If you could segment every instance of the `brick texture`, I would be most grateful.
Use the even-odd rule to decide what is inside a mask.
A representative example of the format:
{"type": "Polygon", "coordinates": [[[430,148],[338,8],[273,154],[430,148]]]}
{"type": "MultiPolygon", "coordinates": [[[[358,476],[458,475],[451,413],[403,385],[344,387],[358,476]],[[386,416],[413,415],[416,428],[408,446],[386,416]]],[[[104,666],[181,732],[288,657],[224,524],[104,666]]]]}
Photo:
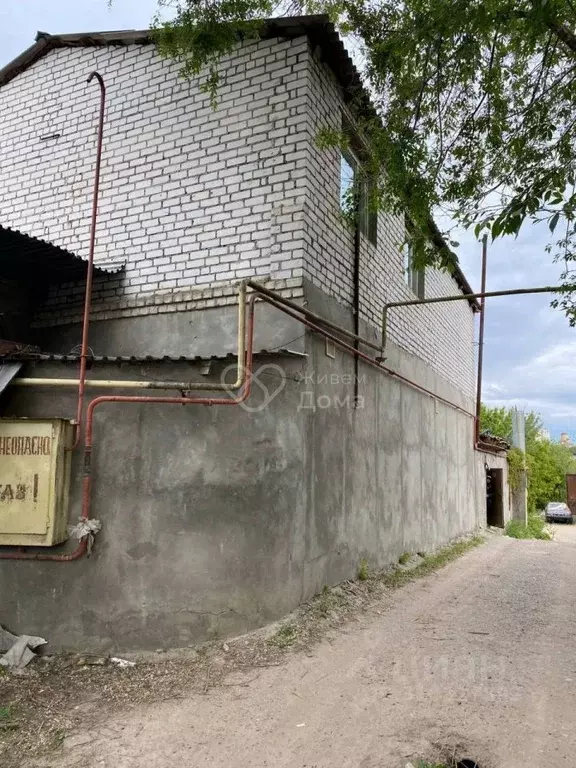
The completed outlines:
{"type": "MultiPolygon", "coordinates": [[[[265,279],[291,297],[300,296],[303,275],[344,304],[351,305],[353,293],[353,237],[339,218],[339,152],[316,148],[317,130],[326,125],[341,126],[342,94],[330,70],[315,56],[305,38],[246,43],[223,61],[217,108],[213,110],[199,83],[182,81],[176,64],[159,59],[152,46],[56,49],[0,89],[0,223],[87,256],[99,93],[96,84],[85,85],[86,75],[95,68],[103,74],[108,89],[96,255],[96,263],[125,259],[125,273],[95,280],[94,316],[101,318],[200,308],[234,300],[233,282],[246,277],[265,279]],[[61,138],[41,138],[59,133],[61,138]]],[[[469,394],[473,389],[473,317],[466,303],[393,311],[389,333],[393,340],[431,365],[438,373],[469,394]]],[[[361,254],[361,315],[378,328],[383,302],[413,297],[403,279],[400,246],[404,236],[402,220],[380,213],[377,248],[363,238],[361,254]]],[[[35,323],[56,325],[78,319],[84,286],[72,283],[52,290],[35,323]]],[[[425,289],[430,296],[459,292],[456,283],[448,276],[428,269],[425,289]]]]}
{"type": "MultiPolygon", "coordinates": [[[[304,274],[320,287],[347,305],[353,302],[354,235],[340,217],[340,153],[338,149],[318,149],[315,140],[321,128],[328,126],[341,131],[343,94],[332,72],[311,52],[308,70],[306,124],[309,174],[307,178],[304,274]]],[[[389,338],[400,346],[424,360],[438,373],[467,394],[474,393],[474,318],[472,309],[466,301],[390,310],[389,338]]],[[[404,218],[379,212],[376,246],[361,234],[360,271],[360,314],[363,319],[380,329],[383,303],[417,298],[404,280],[404,259],[401,246],[405,239],[404,218]]],[[[425,294],[429,298],[462,293],[456,282],[450,275],[433,269],[427,269],[425,277],[425,294]]]]}
{"type": "MultiPolygon", "coordinates": [[[[104,75],[108,89],[97,241],[96,263],[125,258],[127,271],[121,283],[113,279],[102,285],[106,297],[181,289],[254,276],[288,279],[301,274],[302,244],[302,202],[300,188],[306,171],[302,131],[304,103],[299,94],[299,82],[308,64],[305,38],[292,42],[273,40],[247,46],[224,62],[218,108],[214,111],[198,83],[188,83],[178,77],[178,66],[160,59],[152,46],[55,49],[0,90],[0,133],[1,173],[0,220],[3,224],[50,241],[86,257],[87,252],[99,92],[96,84],[86,85],[86,74],[95,68],[104,75]],[[40,137],[61,132],[61,138],[44,140],[40,137]]],[[[65,290],[69,296],[77,289],[69,285],[65,290]]]]}

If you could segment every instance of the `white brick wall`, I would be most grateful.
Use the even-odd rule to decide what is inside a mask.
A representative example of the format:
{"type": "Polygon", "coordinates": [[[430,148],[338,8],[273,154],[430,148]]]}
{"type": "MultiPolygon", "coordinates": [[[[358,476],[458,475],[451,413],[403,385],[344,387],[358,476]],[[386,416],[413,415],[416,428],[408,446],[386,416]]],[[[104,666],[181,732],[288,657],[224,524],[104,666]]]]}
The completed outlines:
{"type": "MultiPolygon", "coordinates": [[[[354,235],[344,224],[340,215],[340,150],[319,150],[314,141],[320,129],[327,125],[341,131],[342,123],[342,99],[341,90],[332,72],[311,53],[307,89],[308,104],[306,128],[308,135],[308,168],[307,182],[304,274],[315,283],[344,303],[351,304],[353,300],[354,235]]],[[[388,338],[428,363],[435,371],[470,396],[474,391],[474,318],[470,304],[462,302],[390,310],[388,338]]],[[[360,310],[362,318],[380,329],[384,302],[417,299],[404,280],[404,260],[400,247],[405,237],[403,218],[381,213],[378,217],[377,246],[361,235],[360,275],[360,310]]],[[[461,291],[452,276],[432,269],[426,269],[426,297],[457,294],[461,291]]]]}
{"type": "MultiPolygon", "coordinates": [[[[341,97],[334,76],[311,52],[305,37],[291,41],[271,40],[245,44],[223,62],[218,108],[213,110],[198,84],[180,80],[177,65],[158,58],[152,46],[55,49],[0,89],[0,223],[52,242],[87,257],[99,93],[96,83],[85,84],[87,74],[95,68],[103,74],[108,89],[96,256],[96,263],[125,258],[126,274],[96,281],[94,316],[114,317],[211,305],[216,295],[212,288],[246,277],[270,278],[290,296],[298,296],[303,275],[345,304],[353,302],[353,237],[339,218],[339,153],[335,150],[321,151],[314,145],[319,129],[327,124],[341,127],[341,97]],[[40,136],[61,132],[61,138],[42,141],[40,136]]],[[[392,311],[389,336],[468,394],[473,391],[473,320],[469,305],[461,303],[392,311]]],[[[377,249],[363,239],[361,258],[361,310],[363,318],[378,327],[383,302],[412,297],[402,275],[403,221],[381,213],[379,217],[377,249]]],[[[36,322],[56,324],[78,318],[84,286],[69,284],[54,291],[36,322]]],[[[458,292],[450,276],[427,270],[427,296],[458,292]]],[[[234,291],[226,291],[221,301],[233,300],[234,291]]]]}
{"type": "Polygon", "coordinates": [[[55,49],[0,90],[0,223],[58,244],[86,258],[87,254],[99,94],[96,82],[86,85],[86,75],[95,68],[103,74],[108,89],[96,256],[96,262],[126,258],[126,278],[113,289],[121,296],[161,290],[177,290],[256,275],[284,279],[301,275],[302,246],[302,197],[298,191],[305,173],[303,103],[298,87],[308,63],[306,39],[292,41],[271,40],[246,46],[224,63],[218,108],[214,111],[198,83],[187,83],[178,77],[178,66],[160,59],[152,46],[55,49]],[[60,139],[40,140],[42,135],[61,133],[60,139]]]}

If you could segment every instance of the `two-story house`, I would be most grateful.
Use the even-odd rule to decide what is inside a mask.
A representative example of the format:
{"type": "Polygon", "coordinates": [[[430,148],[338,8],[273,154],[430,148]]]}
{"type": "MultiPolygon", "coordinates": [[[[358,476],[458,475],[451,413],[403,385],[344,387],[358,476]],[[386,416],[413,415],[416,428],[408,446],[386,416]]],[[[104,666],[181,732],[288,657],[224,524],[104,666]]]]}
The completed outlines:
{"type": "MultiPolygon", "coordinates": [[[[146,31],[45,36],[0,72],[0,270],[3,334],[20,345],[3,399],[3,417],[75,418],[76,386],[27,384],[17,379],[77,379],[100,93],[87,74],[98,70],[107,88],[90,335],[90,380],[107,381],[106,394],[146,395],[130,381],[172,381],[159,396],[182,397],[173,382],[231,382],[236,375],[238,282],[255,279],[275,293],[373,343],[373,348],[334,334],[376,360],[384,303],[472,292],[462,273],[412,269],[403,218],[365,208],[354,233],[341,216],[341,202],[362,168],[362,137],[355,134],[355,114],[364,97],[360,78],[333,27],[324,16],[267,21],[259,40],[242,42],[222,62],[216,107],[202,88],[202,79],[183,81],[177,63],[160,58],[146,31]],[[340,128],[344,122],[351,135],[350,150],[320,149],[316,139],[324,127],[340,128]]],[[[102,523],[91,556],[71,563],[0,559],[3,622],[18,630],[47,637],[55,647],[127,648],[175,645],[245,631],[280,616],[323,587],[353,576],[362,557],[376,567],[394,562],[403,551],[430,550],[486,522],[485,464],[504,465],[502,458],[474,451],[474,301],[397,308],[390,312],[384,370],[360,359],[273,304],[257,302],[254,320],[254,371],[250,396],[237,407],[118,402],[101,404],[94,415],[90,517],[102,523]]],[[[82,506],[83,432],[73,455],[68,519],[75,524],[82,506]]],[[[78,542],[27,551],[68,553],[78,542]]],[[[88,386],[87,402],[104,391],[88,386]]]]}

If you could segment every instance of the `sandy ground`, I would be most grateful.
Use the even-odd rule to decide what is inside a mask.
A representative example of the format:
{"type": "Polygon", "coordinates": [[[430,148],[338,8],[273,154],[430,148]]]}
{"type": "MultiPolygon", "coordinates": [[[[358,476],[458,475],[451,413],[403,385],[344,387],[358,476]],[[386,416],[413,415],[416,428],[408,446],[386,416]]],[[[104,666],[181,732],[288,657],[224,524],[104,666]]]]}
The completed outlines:
{"type": "Polygon", "coordinates": [[[476,759],[481,768],[574,766],[576,749],[576,526],[555,526],[554,542],[518,541],[498,536],[438,573],[403,587],[383,607],[379,606],[309,653],[290,655],[282,666],[235,673],[226,685],[207,692],[118,714],[68,738],[61,753],[33,764],[54,768],[163,768],[207,766],[222,768],[403,768],[410,759],[444,757],[449,754],[476,759]]]}

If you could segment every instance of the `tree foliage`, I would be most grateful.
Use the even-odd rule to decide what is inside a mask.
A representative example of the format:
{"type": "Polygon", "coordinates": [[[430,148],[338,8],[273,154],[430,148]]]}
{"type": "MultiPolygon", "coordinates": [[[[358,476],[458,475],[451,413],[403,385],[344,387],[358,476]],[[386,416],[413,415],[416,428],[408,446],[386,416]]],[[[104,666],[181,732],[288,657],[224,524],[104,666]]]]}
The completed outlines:
{"type": "MultiPolygon", "coordinates": [[[[361,55],[366,82],[376,109],[375,115],[358,106],[360,126],[372,149],[373,161],[384,174],[380,192],[381,204],[392,211],[408,213],[413,227],[414,254],[423,263],[447,264],[453,255],[429,246],[429,215],[440,208],[458,223],[473,228],[478,236],[486,230],[493,238],[517,234],[524,223],[546,220],[551,234],[549,249],[566,264],[563,276],[567,284],[576,283],[572,262],[576,259],[576,109],[576,0],[316,0],[309,2],[297,0],[286,7],[301,12],[328,12],[342,33],[354,39],[361,55]]],[[[174,20],[155,24],[161,52],[182,62],[184,76],[196,75],[207,65],[209,89],[215,88],[218,57],[232,49],[237,36],[258,34],[258,18],[269,15],[279,7],[266,0],[174,0],[174,20]]],[[[570,290],[557,300],[576,323],[576,311],[570,290]]]]}
{"type": "MultiPolygon", "coordinates": [[[[566,501],[565,475],[576,472],[576,460],[571,449],[558,443],[541,439],[539,435],[543,423],[537,413],[531,412],[526,415],[526,454],[525,458],[528,477],[528,506],[531,511],[543,509],[549,501],[566,501]]],[[[512,436],[512,409],[482,405],[481,416],[481,430],[503,438],[510,441],[512,436]]]]}
{"type": "MultiPolygon", "coordinates": [[[[512,441],[512,409],[504,407],[489,407],[482,403],[481,407],[480,422],[481,430],[502,438],[510,442],[512,441]]],[[[525,433],[527,445],[533,443],[538,440],[538,435],[543,426],[541,417],[536,412],[529,412],[525,418],[525,433]]]]}

